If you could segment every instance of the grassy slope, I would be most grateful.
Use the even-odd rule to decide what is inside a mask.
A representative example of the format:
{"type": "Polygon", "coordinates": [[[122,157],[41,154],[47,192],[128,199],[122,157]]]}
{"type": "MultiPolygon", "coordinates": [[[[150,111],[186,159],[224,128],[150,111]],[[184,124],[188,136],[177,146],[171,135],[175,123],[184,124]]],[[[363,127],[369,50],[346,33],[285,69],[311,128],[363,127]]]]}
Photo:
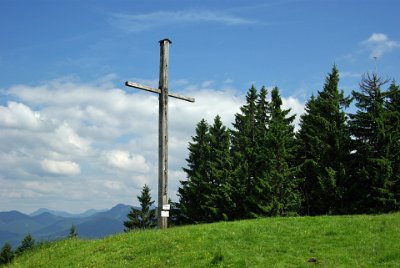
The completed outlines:
{"type": "Polygon", "coordinates": [[[325,267],[374,267],[378,266],[399,267],[400,263],[400,213],[375,216],[363,216],[272,218],[172,228],[164,231],[156,230],[135,232],[113,236],[100,240],[65,240],[47,245],[25,254],[14,261],[12,267],[206,267],[214,265],[224,267],[307,267],[317,265],[325,267]],[[309,263],[308,260],[313,257],[317,259],[317,263],[309,263]]]}

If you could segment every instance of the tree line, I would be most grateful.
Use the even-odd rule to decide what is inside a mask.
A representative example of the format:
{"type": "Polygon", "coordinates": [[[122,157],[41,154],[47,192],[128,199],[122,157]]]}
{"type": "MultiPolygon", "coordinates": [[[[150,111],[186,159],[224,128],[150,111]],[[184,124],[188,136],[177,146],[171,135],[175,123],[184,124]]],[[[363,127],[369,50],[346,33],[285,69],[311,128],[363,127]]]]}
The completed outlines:
{"type": "MultiPolygon", "coordinates": [[[[178,190],[179,202],[171,203],[170,224],[174,225],[243,219],[270,216],[319,215],[377,213],[382,213],[399,210],[400,206],[400,89],[394,80],[386,89],[382,88],[389,82],[376,74],[365,74],[359,84],[359,90],[351,92],[351,96],[345,96],[343,90],[339,90],[339,72],[335,64],[326,78],[322,90],[308,99],[305,105],[305,113],[300,116],[300,122],[297,132],[294,126],[295,115],[290,115],[290,109],[284,109],[278,87],[272,89],[268,99],[268,90],[263,86],[259,91],[253,86],[247,91],[246,102],[235,116],[232,129],[228,129],[217,115],[211,125],[203,119],[197,124],[195,133],[188,147],[187,167],[182,168],[187,175],[187,179],[180,181],[180,186],[178,190]],[[353,102],[355,106],[355,113],[345,113],[353,102]]],[[[125,231],[155,227],[156,220],[149,188],[146,184],[138,198],[142,209],[132,208],[125,225],[125,231]]]]}
{"type": "Polygon", "coordinates": [[[232,129],[228,129],[217,115],[211,125],[203,119],[197,124],[195,133],[188,147],[187,167],[183,168],[188,178],[182,181],[178,191],[179,201],[176,205],[178,209],[177,223],[196,223],[243,219],[264,216],[315,215],[330,214],[381,213],[398,210],[400,202],[400,128],[400,95],[399,87],[394,80],[384,89],[388,81],[374,73],[364,75],[359,85],[359,90],[352,92],[351,96],[345,96],[343,90],[339,90],[339,72],[335,64],[327,76],[322,90],[308,99],[305,105],[305,113],[301,115],[299,128],[296,132],[293,123],[295,116],[290,114],[290,109],[282,108],[282,99],[277,87],[272,89],[268,99],[268,90],[263,86],[259,91],[253,86],[247,91],[246,102],[235,116],[232,129]],[[355,104],[355,113],[345,113],[351,103],[355,104]]]}
{"type": "Polygon", "coordinates": [[[20,246],[14,251],[16,252],[13,251],[11,246],[9,243],[5,243],[2,248],[0,254],[0,266],[6,264],[11,263],[15,256],[19,256],[23,254],[25,252],[29,250],[32,250],[35,246],[35,242],[31,235],[29,233],[21,242],[20,246]]]}

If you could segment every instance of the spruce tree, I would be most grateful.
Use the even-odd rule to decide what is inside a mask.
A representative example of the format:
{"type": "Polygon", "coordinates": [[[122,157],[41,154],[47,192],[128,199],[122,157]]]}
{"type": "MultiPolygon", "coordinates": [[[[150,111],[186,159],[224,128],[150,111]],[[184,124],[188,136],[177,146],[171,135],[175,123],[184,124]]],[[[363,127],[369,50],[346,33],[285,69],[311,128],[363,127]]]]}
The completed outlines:
{"type": "Polygon", "coordinates": [[[392,178],[393,186],[392,191],[395,196],[396,203],[394,206],[396,210],[400,209],[400,88],[394,80],[389,87],[387,99],[385,103],[385,108],[388,114],[387,121],[387,139],[389,143],[389,158],[391,162],[392,166],[392,178]]]}
{"type": "Polygon", "coordinates": [[[168,202],[170,205],[170,212],[168,224],[169,224],[168,227],[181,225],[183,224],[182,219],[181,211],[179,208],[179,203],[177,202],[171,202],[173,201],[169,198],[168,202]]]}
{"type": "Polygon", "coordinates": [[[279,93],[279,90],[276,86],[271,92],[270,117],[267,139],[268,172],[266,174],[270,192],[267,194],[270,201],[269,208],[269,215],[277,216],[293,215],[299,212],[301,204],[301,198],[299,190],[299,181],[297,177],[297,170],[294,164],[295,143],[293,122],[296,115],[289,116],[290,110],[282,110],[282,100],[279,93]]]}
{"type": "Polygon", "coordinates": [[[232,146],[231,150],[233,161],[236,164],[234,172],[235,182],[235,190],[233,194],[234,201],[237,205],[235,212],[235,218],[243,218],[256,217],[259,213],[259,203],[255,191],[255,185],[259,184],[257,175],[261,173],[260,168],[257,164],[257,149],[258,145],[257,134],[257,123],[256,119],[257,111],[257,103],[256,103],[258,96],[257,91],[253,85],[249,90],[246,97],[246,104],[240,108],[240,113],[235,115],[235,121],[233,124],[234,130],[232,130],[232,146]]]}
{"type": "Polygon", "coordinates": [[[9,243],[5,243],[0,253],[0,264],[6,264],[11,263],[14,257],[14,253],[13,253],[11,245],[9,243]]]}
{"type": "Polygon", "coordinates": [[[211,222],[214,217],[214,213],[213,209],[210,209],[210,205],[213,191],[210,179],[209,156],[210,152],[209,141],[210,143],[209,127],[206,121],[203,119],[196,125],[196,135],[192,138],[192,142],[189,143],[189,157],[186,159],[187,163],[187,167],[183,169],[187,176],[187,180],[183,181],[180,181],[181,186],[178,190],[178,196],[180,197],[179,206],[182,218],[181,222],[186,223],[211,222]]]}
{"type": "Polygon", "coordinates": [[[314,215],[319,213],[316,208],[319,204],[319,192],[318,194],[319,187],[317,178],[319,165],[318,162],[319,149],[316,145],[322,143],[318,135],[318,131],[314,126],[314,115],[316,112],[316,108],[315,104],[316,100],[314,95],[312,95],[305,105],[305,113],[300,118],[300,129],[297,135],[296,141],[298,142],[297,151],[297,159],[300,171],[299,176],[302,180],[301,188],[304,200],[303,209],[303,214],[310,215],[314,215]]]}
{"type": "Polygon", "coordinates": [[[76,228],[74,224],[72,224],[70,228],[69,237],[71,239],[73,239],[77,237],[76,228]]]}
{"type": "Polygon", "coordinates": [[[354,212],[361,213],[375,213],[391,211],[396,208],[396,200],[392,190],[395,183],[393,180],[393,172],[390,153],[390,143],[388,138],[389,132],[387,120],[389,115],[385,107],[385,100],[387,96],[387,92],[381,90],[381,86],[388,82],[374,73],[365,75],[360,84],[360,92],[353,91],[353,96],[356,101],[356,106],[358,109],[355,114],[350,115],[351,119],[350,124],[351,133],[354,138],[354,181],[351,194],[355,197],[354,212]]]}
{"type": "Polygon", "coordinates": [[[348,163],[350,158],[350,135],[347,124],[347,118],[344,111],[350,104],[351,100],[349,97],[345,97],[343,91],[338,89],[339,79],[339,72],[335,64],[327,77],[322,91],[320,91],[316,97],[312,96],[306,104],[306,113],[301,116],[300,125],[300,130],[297,135],[298,145],[299,145],[297,158],[300,165],[300,176],[305,180],[302,184],[302,190],[304,195],[305,207],[304,213],[309,215],[324,214],[343,213],[346,208],[345,200],[345,196],[347,192],[348,163]]]}
{"type": "Polygon", "coordinates": [[[252,213],[256,216],[271,215],[272,202],[271,201],[271,185],[268,179],[270,174],[269,157],[270,150],[268,142],[269,128],[271,113],[271,104],[267,100],[268,90],[263,86],[260,91],[256,100],[255,131],[256,135],[255,137],[256,141],[254,149],[255,155],[255,165],[253,190],[252,203],[256,204],[253,208],[252,213]]]}
{"type": "Polygon", "coordinates": [[[19,255],[28,250],[29,250],[33,249],[35,245],[35,241],[34,240],[30,234],[28,234],[21,242],[21,244],[17,249],[15,253],[17,254],[15,255],[19,255]]]}
{"type": "Polygon", "coordinates": [[[230,150],[230,134],[226,127],[222,123],[221,118],[217,115],[214,120],[214,124],[209,129],[209,155],[208,164],[210,171],[210,183],[212,186],[212,192],[211,197],[208,201],[210,202],[209,206],[212,211],[213,209],[214,217],[213,221],[225,220],[229,220],[234,218],[233,212],[236,206],[233,199],[233,193],[234,187],[232,179],[232,168],[233,164],[231,159],[230,150]]]}
{"type": "Polygon", "coordinates": [[[125,232],[130,231],[136,229],[140,229],[155,228],[156,224],[155,210],[150,207],[155,203],[151,200],[150,189],[148,185],[144,185],[140,196],[137,196],[141,207],[141,209],[137,209],[132,206],[130,212],[127,216],[128,220],[124,222],[124,226],[126,227],[125,232]]]}

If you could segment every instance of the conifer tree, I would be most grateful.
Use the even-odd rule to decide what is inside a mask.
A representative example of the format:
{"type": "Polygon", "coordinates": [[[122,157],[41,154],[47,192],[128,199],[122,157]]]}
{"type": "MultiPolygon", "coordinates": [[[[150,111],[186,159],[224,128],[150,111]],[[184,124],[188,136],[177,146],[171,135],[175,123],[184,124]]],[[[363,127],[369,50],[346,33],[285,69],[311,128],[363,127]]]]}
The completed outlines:
{"type": "MultiPolygon", "coordinates": [[[[235,121],[233,124],[234,130],[232,130],[232,149],[231,147],[233,161],[237,164],[234,171],[235,183],[235,190],[233,195],[234,201],[237,205],[235,213],[235,218],[242,218],[257,217],[260,213],[258,194],[255,193],[256,185],[259,185],[259,174],[261,174],[260,168],[257,164],[258,157],[257,122],[257,100],[258,96],[257,91],[253,85],[249,90],[246,97],[246,104],[240,108],[240,113],[235,115],[235,121]]],[[[262,189],[257,189],[259,193],[262,189]]]]}
{"type": "Polygon", "coordinates": [[[390,86],[388,92],[388,97],[385,106],[388,114],[387,121],[387,137],[389,144],[389,156],[392,166],[392,177],[391,181],[394,183],[392,191],[395,196],[396,203],[394,206],[396,210],[400,209],[400,88],[394,80],[390,86]]]}
{"type": "Polygon", "coordinates": [[[376,74],[365,74],[360,84],[360,92],[353,91],[353,96],[356,101],[356,106],[358,109],[355,114],[350,115],[351,119],[350,124],[351,133],[354,138],[354,182],[351,193],[356,199],[354,206],[354,212],[361,213],[374,213],[390,211],[396,208],[396,200],[392,190],[394,185],[392,165],[390,157],[390,144],[388,140],[389,131],[387,121],[388,117],[388,113],[385,107],[385,100],[387,96],[387,92],[381,90],[381,87],[387,82],[376,74]]]}
{"type": "Polygon", "coordinates": [[[301,116],[300,127],[297,137],[299,147],[297,159],[300,161],[300,175],[304,180],[302,186],[305,204],[305,213],[309,215],[323,214],[342,213],[346,206],[344,196],[347,192],[347,188],[348,164],[350,156],[350,135],[346,121],[347,119],[344,110],[350,105],[351,99],[348,97],[344,97],[344,92],[338,89],[339,77],[339,72],[335,64],[331,72],[327,77],[322,91],[318,92],[317,97],[312,97],[306,104],[306,113],[301,116]]]}
{"type": "Polygon", "coordinates": [[[35,245],[35,241],[34,240],[30,234],[28,234],[21,242],[21,244],[17,249],[15,253],[17,254],[15,255],[19,255],[28,250],[29,250],[33,249],[35,245]]]}
{"type": "Polygon", "coordinates": [[[183,224],[182,219],[181,211],[179,208],[179,203],[177,202],[171,202],[173,201],[169,198],[168,202],[170,205],[170,215],[168,223],[169,224],[168,227],[181,225],[183,224]]]}
{"type": "Polygon", "coordinates": [[[9,243],[5,243],[0,253],[0,264],[6,264],[11,263],[14,257],[14,253],[13,253],[11,245],[9,243]]]}
{"type": "Polygon", "coordinates": [[[70,228],[69,237],[69,238],[73,239],[77,237],[77,235],[76,228],[74,224],[72,224],[70,228]]]}
{"type": "Polygon", "coordinates": [[[221,118],[217,115],[214,120],[214,124],[209,129],[209,150],[210,148],[208,163],[210,171],[210,182],[212,186],[212,194],[209,200],[209,207],[213,210],[214,216],[213,221],[234,219],[232,212],[236,206],[233,200],[233,194],[234,186],[232,180],[232,162],[230,152],[230,134],[226,127],[222,123],[221,118]]]}
{"type": "Polygon", "coordinates": [[[268,172],[266,173],[267,181],[269,185],[270,193],[268,193],[270,201],[270,215],[277,215],[281,216],[297,214],[300,210],[301,200],[299,189],[299,181],[296,176],[297,170],[294,164],[295,143],[293,122],[296,115],[289,116],[290,110],[282,110],[282,100],[279,93],[279,90],[276,86],[271,92],[270,117],[267,139],[268,172]]]}
{"type": "Polygon", "coordinates": [[[321,142],[318,136],[318,131],[314,126],[314,115],[316,112],[316,106],[315,104],[316,100],[314,95],[312,95],[305,105],[305,113],[300,118],[300,129],[297,135],[297,139],[298,144],[297,149],[297,159],[300,171],[299,175],[303,182],[301,185],[304,201],[303,208],[303,214],[309,215],[313,215],[317,213],[315,207],[317,206],[318,198],[318,190],[319,188],[317,179],[318,173],[318,162],[319,149],[314,146],[321,143],[321,142]]]}
{"type": "Polygon", "coordinates": [[[271,104],[267,100],[268,90],[263,85],[258,95],[256,102],[256,112],[255,119],[256,117],[255,130],[256,135],[255,137],[256,141],[254,149],[255,155],[255,166],[256,168],[254,172],[253,198],[252,203],[256,204],[252,212],[256,216],[271,215],[272,202],[271,199],[271,183],[268,179],[270,172],[269,160],[270,154],[270,150],[268,142],[269,128],[271,114],[271,104]]]}
{"type": "Polygon", "coordinates": [[[126,227],[125,232],[130,231],[136,229],[141,229],[152,228],[156,226],[155,210],[150,207],[155,203],[151,199],[150,190],[149,186],[145,184],[141,192],[141,195],[137,197],[140,203],[141,209],[137,209],[132,206],[130,212],[127,216],[128,220],[124,222],[124,226],[126,227]]]}
{"type": "Polygon", "coordinates": [[[212,209],[210,211],[210,200],[212,197],[212,186],[210,183],[210,174],[209,161],[210,149],[209,144],[210,138],[209,131],[209,127],[206,121],[203,119],[197,124],[196,131],[196,135],[192,138],[192,142],[189,143],[189,157],[186,159],[188,167],[183,169],[187,176],[187,181],[180,181],[181,186],[178,190],[178,196],[180,197],[179,206],[182,218],[181,221],[184,223],[211,222],[214,216],[214,213],[212,209]]]}

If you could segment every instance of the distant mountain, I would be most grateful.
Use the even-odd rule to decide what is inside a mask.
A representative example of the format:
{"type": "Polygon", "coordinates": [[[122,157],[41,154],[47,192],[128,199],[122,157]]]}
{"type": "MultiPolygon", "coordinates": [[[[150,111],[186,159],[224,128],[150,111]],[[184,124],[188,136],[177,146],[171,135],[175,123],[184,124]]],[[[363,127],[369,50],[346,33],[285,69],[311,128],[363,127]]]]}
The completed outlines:
{"type": "Polygon", "coordinates": [[[4,212],[0,212],[0,221],[1,221],[7,224],[14,221],[21,220],[26,220],[30,218],[29,216],[22,213],[18,211],[13,210],[13,211],[4,212]]]}
{"type": "Polygon", "coordinates": [[[63,217],[54,215],[48,212],[44,212],[44,213],[37,215],[31,217],[34,221],[45,226],[48,225],[52,224],[63,219],[63,217]]]}
{"type": "Polygon", "coordinates": [[[75,214],[70,213],[62,211],[46,209],[47,208],[41,208],[30,214],[30,216],[36,216],[45,213],[49,213],[56,216],[60,216],[66,218],[79,218],[88,217],[100,212],[107,211],[105,210],[100,210],[90,209],[83,213],[75,214]]]}
{"type": "Polygon", "coordinates": [[[2,222],[0,231],[4,231],[12,233],[20,234],[21,233],[30,233],[41,228],[42,228],[42,224],[38,223],[33,219],[29,216],[17,211],[10,211],[8,212],[0,212],[0,222],[2,222]]]}
{"type": "Polygon", "coordinates": [[[124,228],[123,223],[127,218],[127,214],[130,212],[131,206],[119,204],[108,210],[100,212],[92,209],[80,214],[71,214],[66,212],[44,209],[40,209],[29,215],[24,214],[18,211],[0,212],[0,247],[6,242],[10,243],[15,247],[19,245],[21,241],[27,234],[31,234],[36,241],[44,241],[61,239],[67,237],[71,226],[74,225],[78,236],[84,238],[99,238],[117,233],[122,232],[124,228]]]}
{"type": "Polygon", "coordinates": [[[124,221],[127,219],[127,215],[130,211],[131,206],[126,205],[122,204],[119,204],[107,211],[97,213],[91,216],[91,218],[109,218],[116,219],[120,221],[124,221]]]}

